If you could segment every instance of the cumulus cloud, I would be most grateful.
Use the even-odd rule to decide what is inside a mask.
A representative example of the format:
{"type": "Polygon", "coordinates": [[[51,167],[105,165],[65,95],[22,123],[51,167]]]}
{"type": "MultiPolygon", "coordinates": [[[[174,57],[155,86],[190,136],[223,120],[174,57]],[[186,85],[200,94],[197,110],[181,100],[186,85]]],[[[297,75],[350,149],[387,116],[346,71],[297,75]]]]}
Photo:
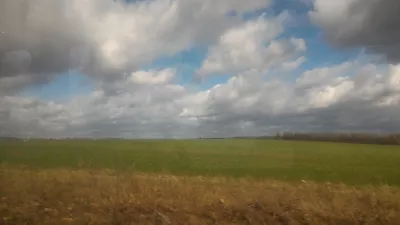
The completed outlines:
{"type": "Polygon", "coordinates": [[[200,43],[206,44],[214,42],[224,30],[240,22],[240,18],[227,16],[228,12],[235,11],[241,13],[254,10],[268,5],[270,1],[262,0],[254,0],[244,3],[240,1],[204,1],[166,0],[140,1],[129,4],[123,1],[99,0],[62,0],[58,1],[48,0],[17,0],[13,1],[0,1],[0,79],[6,78],[2,83],[2,91],[10,93],[28,85],[47,82],[53,76],[72,69],[81,70],[86,74],[98,77],[106,76],[109,80],[126,72],[130,72],[158,57],[172,55],[200,43]]]}
{"type": "Polygon", "coordinates": [[[3,97],[0,102],[0,122],[4,128],[3,133],[15,135],[73,136],[102,137],[144,137],[151,138],[232,136],[272,134],[279,131],[373,131],[394,132],[400,125],[400,121],[397,115],[400,109],[400,66],[389,66],[387,71],[370,64],[365,65],[357,62],[349,62],[330,67],[318,68],[305,72],[292,84],[279,79],[266,80],[262,74],[255,72],[247,72],[233,77],[227,82],[199,92],[189,92],[185,87],[175,84],[173,80],[159,77],[168,77],[165,72],[174,70],[138,71],[133,74],[142,74],[144,80],[156,83],[157,88],[145,88],[134,83],[129,75],[123,84],[126,91],[113,96],[106,95],[103,90],[97,90],[87,96],[77,96],[66,103],[45,102],[29,98],[17,97],[3,97]]]}
{"type": "MultiPolygon", "coordinates": [[[[378,68],[372,65],[360,65],[357,61],[324,68],[319,68],[303,73],[294,84],[278,80],[262,81],[259,76],[250,76],[246,74],[231,78],[225,85],[218,85],[204,93],[205,97],[200,105],[204,105],[203,111],[198,109],[192,111],[185,109],[185,116],[198,116],[204,120],[206,124],[214,124],[215,128],[228,126],[225,135],[237,131],[233,127],[239,123],[248,122],[255,125],[253,130],[247,132],[254,135],[282,130],[307,131],[385,131],[394,132],[400,124],[395,112],[400,109],[399,97],[400,93],[398,87],[400,66],[390,66],[387,74],[382,73],[378,68]]],[[[239,130],[238,134],[243,131],[239,130]]]]}
{"type": "Polygon", "coordinates": [[[388,62],[396,64],[400,62],[400,16],[399,12],[400,6],[400,1],[396,0],[344,0],[340,1],[322,0],[314,0],[314,8],[309,14],[312,21],[323,29],[325,37],[332,43],[337,46],[344,47],[364,47],[369,52],[385,56],[388,62]]]}
{"type": "MultiPolygon", "coordinates": [[[[150,136],[159,135],[157,125],[161,127],[168,123],[174,123],[174,118],[178,118],[181,109],[175,100],[184,96],[187,90],[182,86],[168,82],[169,77],[174,75],[172,68],[158,71],[137,71],[118,84],[123,91],[115,95],[107,95],[105,90],[99,89],[86,96],[76,96],[64,103],[49,101],[42,101],[34,98],[6,96],[0,98],[0,121],[3,135],[28,136],[39,136],[58,137],[83,135],[96,137],[101,136],[112,136],[116,137],[127,132],[135,136],[146,135],[150,136]],[[141,134],[146,127],[155,124],[153,131],[141,134]],[[138,77],[142,74],[139,83],[131,77],[138,77]]],[[[168,134],[166,129],[164,135],[168,134]]]]}
{"type": "MultiPolygon", "coordinates": [[[[229,29],[220,36],[218,44],[210,48],[209,53],[198,72],[200,77],[215,73],[215,74],[238,73],[250,69],[258,69],[263,70],[273,66],[276,67],[283,66],[282,63],[289,63],[285,61],[292,59],[297,53],[306,51],[306,42],[302,39],[295,38],[276,40],[274,39],[284,31],[284,24],[289,16],[285,11],[276,18],[267,19],[265,15],[260,16],[257,20],[252,20],[242,25],[229,29]]],[[[301,60],[291,65],[293,67],[301,64],[301,60]]]]}

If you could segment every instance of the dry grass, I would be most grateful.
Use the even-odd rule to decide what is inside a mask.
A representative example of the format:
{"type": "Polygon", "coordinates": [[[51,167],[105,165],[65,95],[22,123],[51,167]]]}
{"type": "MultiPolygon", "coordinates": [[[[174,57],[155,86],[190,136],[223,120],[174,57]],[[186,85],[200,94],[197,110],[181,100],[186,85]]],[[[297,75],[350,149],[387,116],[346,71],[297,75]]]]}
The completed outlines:
{"type": "Polygon", "coordinates": [[[336,184],[288,183],[273,181],[259,181],[244,179],[187,177],[178,177],[163,175],[129,174],[125,172],[84,170],[36,170],[3,166],[0,170],[0,224],[112,224],[269,224],[342,224],[400,224],[400,188],[386,186],[374,187],[354,187],[336,184]]]}

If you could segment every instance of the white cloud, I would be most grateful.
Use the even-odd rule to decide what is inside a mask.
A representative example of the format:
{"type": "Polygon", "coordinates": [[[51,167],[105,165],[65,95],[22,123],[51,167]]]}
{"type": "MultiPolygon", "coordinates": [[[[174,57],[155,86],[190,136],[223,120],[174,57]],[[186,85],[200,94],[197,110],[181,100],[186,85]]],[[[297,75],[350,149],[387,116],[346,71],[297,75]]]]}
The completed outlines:
{"type": "MultiPolygon", "coordinates": [[[[155,85],[140,85],[124,82],[126,91],[113,96],[106,95],[103,90],[94,91],[91,95],[76,97],[65,103],[45,102],[29,98],[15,97],[2,97],[0,103],[0,120],[7,133],[18,135],[26,135],[65,136],[82,135],[98,137],[129,135],[133,137],[173,137],[260,135],[283,130],[312,131],[328,131],[343,130],[356,131],[365,130],[394,131],[400,124],[397,113],[400,108],[400,91],[397,84],[400,66],[390,66],[387,75],[373,65],[361,65],[356,62],[349,62],[330,67],[320,68],[304,72],[294,84],[279,79],[265,80],[264,76],[255,72],[244,73],[233,77],[225,84],[219,84],[207,90],[191,93],[182,86],[174,84],[172,80],[159,82],[155,85]]],[[[173,69],[157,71],[138,71],[134,74],[145,74],[150,79],[173,69]]]]}
{"type": "Polygon", "coordinates": [[[273,40],[284,31],[283,25],[288,14],[284,13],[275,18],[267,19],[264,14],[257,19],[249,21],[242,25],[229,29],[221,36],[217,45],[210,48],[209,53],[198,72],[199,76],[204,76],[215,73],[220,74],[232,73],[235,74],[250,69],[265,69],[273,66],[278,67],[283,63],[287,64],[286,60],[290,60],[300,52],[306,51],[306,44],[304,40],[296,38],[277,40],[273,40]]]}
{"type": "Polygon", "coordinates": [[[149,85],[164,84],[168,83],[173,79],[175,71],[171,69],[163,69],[165,70],[157,71],[140,71],[132,73],[130,80],[134,83],[139,84],[149,85]]]}
{"type": "Polygon", "coordinates": [[[317,108],[320,107],[326,107],[331,105],[342,98],[346,96],[354,87],[354,85],[352,81],[345,78],[341,79],[338,79],[337,82],[339,84],[334,84],[328,85],[318,88],[314,88],[308,93],[310,98],[310,105],[317,108]]]}
{"type": "Polygon", "coordinates": [[[344,76],[349,72],[353,72],[353,68],[354,69],[358,66],[356,62],[345,62],[345,63],[331,67],[316,68],[305,72],[303,75],[298,78],[297,77],[296,83],[299,85],[306,87],[313,87],[314,85],[318,85],[332,81],[334,79],[339,76],[344,76]]]}
{"type": "Polygon", "coordinates": [[[301,56],[296,59],[292,61],[283,62],[281,67],[282,67],[283,72],[284,71],[291,71],[296,69],[302,65],[307,59],[303,56],[301,56]]]}
{"type": "Polygon", "coordinates": [[[389,79],[389,83],[393,89],[400,91],[400,65],[396,66],[390,66],[390,71],[389,71],[391,75],[389,79]]]}

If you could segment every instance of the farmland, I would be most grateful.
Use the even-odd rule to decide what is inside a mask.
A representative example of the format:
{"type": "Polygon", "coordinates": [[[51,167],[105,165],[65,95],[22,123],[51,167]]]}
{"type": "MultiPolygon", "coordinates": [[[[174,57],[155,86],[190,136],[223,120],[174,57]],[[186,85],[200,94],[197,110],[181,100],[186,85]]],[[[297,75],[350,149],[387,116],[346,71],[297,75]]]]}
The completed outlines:
{"type": "Polygon", "coordinates": [[[399,224],[400,198],[400,146],[352,144],[294,141],[258,140],[227,140],[56,140],[0,141],[0,224],[399,224]]]}
{"type": "Polygon", "coordinates": [[[257,140],[179,140],[158,141],[154,140],[142,141],[112,140],[61,140],[57,141],[43,140],[32,140],[27,142],[13,141],[0,141],[0,163],[12,165],[23,165],[35,168],[80,168],[124,170],[151,173],[165,172],[175,175],[191,175],[266,178],[288,181],[313,180],[319,182],[331,182],[351,184],[378,184],[400,185],[400,146],[388,146],[314,142],[292,141],[257,140]]]}

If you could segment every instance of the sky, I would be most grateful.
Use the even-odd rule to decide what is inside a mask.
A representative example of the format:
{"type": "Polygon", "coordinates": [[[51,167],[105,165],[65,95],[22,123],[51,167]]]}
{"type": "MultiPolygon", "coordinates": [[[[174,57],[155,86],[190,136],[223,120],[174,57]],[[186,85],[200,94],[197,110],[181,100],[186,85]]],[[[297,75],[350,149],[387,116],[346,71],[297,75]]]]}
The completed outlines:
{"type": "Polygon", "coordinates": [[[60,138],[64,137],[173,138],[252,136],[272,135],[278,132],[400,132],[400,2],[396,0],[145,0],[136,1],[112,0],[0,0],[0,136],[60,138]]]}

